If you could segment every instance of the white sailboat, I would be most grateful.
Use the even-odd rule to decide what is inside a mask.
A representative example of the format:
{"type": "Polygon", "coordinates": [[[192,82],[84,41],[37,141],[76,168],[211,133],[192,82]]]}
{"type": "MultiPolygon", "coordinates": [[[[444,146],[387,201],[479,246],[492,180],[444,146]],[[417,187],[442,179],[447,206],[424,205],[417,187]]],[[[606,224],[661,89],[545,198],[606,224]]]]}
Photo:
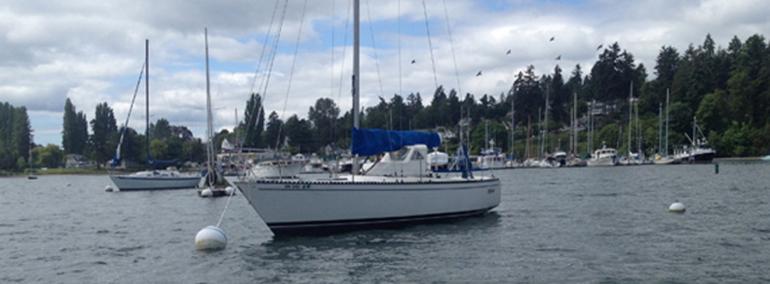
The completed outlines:
{"type": "MultiPolygon", "coordinates": [[[[194,188],[198,183],[200,176],[192,174],[185,174],[181,173],[176,170],[166,169],[151,169],[126,175],[116,175],[110,174],[110,178],[117,188],[121,191],[144,190],[176,189],[189,188],[194,188]]],[[[145,63],[144,67],[146,104],[146,144],[148,163],[151,167],[159,165],[151,157],[149,143],[149,49],[149,40],[145,41],[145,63]]],[[[123,128],[123,132],[116,150],[116,155],[112,162],[114,166],[121,161],[120,151],[125,132],[130,116],[131,111],[130,109],[123,128]]],[[[133,102],[136,96],[136,90],[130,107],[133,108],[133,102]]],[[[137,81],[137,91],[139,86],[137,81]]]]}
{"type": "MultiPolygon", "coordinates": [[[[353,159],[353,174],[329,179],[287,179],[243,178],[233,177],[228,180],[240,190],[274,234],[311,234],[369,227],[377,227],[462,217],[482,214],[497,206],[500,202],[500,180],[495,177],[474,177],[468,174],[464,177],[446,178],[358,175],[358,159],[353,159]]],[[[353,111],[352,155],[370,155],[393,151],[408,145],[424,144],[428,147],[437,147],[440,142],[438,134],[407,131],[390,131],[359,128],[359,116],[357,111],[353,111]]],[[[359,109],[359,47],[360,43],[359,30],[360,25],[359,0],[353,0],[354,20],[353,81],[353,109],[359,109]]]]}

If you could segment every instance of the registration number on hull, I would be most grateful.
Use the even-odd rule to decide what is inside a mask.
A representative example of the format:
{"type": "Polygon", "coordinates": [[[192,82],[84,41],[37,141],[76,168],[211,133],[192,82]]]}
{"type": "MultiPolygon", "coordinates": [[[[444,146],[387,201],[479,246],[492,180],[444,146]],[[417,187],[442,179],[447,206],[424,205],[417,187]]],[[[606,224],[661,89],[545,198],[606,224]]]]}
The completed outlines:
{"type": "Polygon", "coordinates": [[[310,189],[312,185],[308,184],[285,184],[284,187],[284,189],[298,189],[296,190],[303,189],[310,189]]]}

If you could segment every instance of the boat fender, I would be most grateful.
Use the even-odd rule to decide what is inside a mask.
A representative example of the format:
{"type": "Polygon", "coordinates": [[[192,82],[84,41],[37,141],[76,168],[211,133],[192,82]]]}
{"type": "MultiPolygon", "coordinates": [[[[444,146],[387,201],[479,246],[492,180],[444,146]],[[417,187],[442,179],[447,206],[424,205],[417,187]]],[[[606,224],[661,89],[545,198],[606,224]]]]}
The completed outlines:
{"type": "Polygon", "coordinates": [[[233,194],[235,190],[232,186],[229,186],[225,188],[225,192],[227,195],[231,195],[233,194]]]}
{"type": "Polygon", "coordinates": [[[673,202],[669,207],[669,212],[676,213],[684,213],[686,210],[685,205],[679,202],[673,202]]]}
{"type": "Polygon", "coordinates": [[[201,198],[202,197],[209,197],[213,196],[213,193],[211,189],[206,188],[199,192],[201,198]]]}
{"type": "Polygon", "coordinates": [[[227,244],[227,236],[223,230],[215,226],[207,226],[198,232],[195,237],[195,246],[197,250],[205,251],[210,250],[220,250],[225,248],[227,244]]]}
{"type": "Polygon", "coordinates": [[[113,192],[114,190],[112,186],[108,185],[105,187],[105,191],[108,192],[113,192]]]}

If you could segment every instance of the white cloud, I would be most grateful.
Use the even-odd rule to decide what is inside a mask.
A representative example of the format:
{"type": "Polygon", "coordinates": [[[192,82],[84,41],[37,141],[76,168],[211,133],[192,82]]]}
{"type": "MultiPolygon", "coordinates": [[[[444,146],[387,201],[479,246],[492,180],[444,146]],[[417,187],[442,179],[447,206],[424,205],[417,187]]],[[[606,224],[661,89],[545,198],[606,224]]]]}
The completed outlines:
{"type": "MultiPolygon", "coordinates": [[[[204,132],[205,83],[203,65],[203,27],[208,27],[212,68],[212,92],[217,128],[230,127],[234,119],[233,108],[243,111],[262,46],[263,35],[273,13],[274,1],[133,1],[123,0],[100,2],[78,0],[58,2],[33,1],[4,1],[0,8],[0,100],[26,106],[31,110],[33,126],[40,129],[37,140],[59,144],[58,126],[65,97],[69,97],[91,118],[96,104],[104,100],[112,105],[119,123],[124,119],[144,56],[144,38],[151,39],[151,120],[166,116],[173,124],[189,125],[199,135],[204,132]]],[[[670,44],[682,50],[690,43],[700,44],[707,33],[711,33],[718,44],[725,45],[734,34],[743,39],[752,34],[770,30],[770,22],[759,0],[731,1],[621,1],[589,0],[563,3],[526,0],[494,1],[459,1],[427,0],[439,84],[456,89],[457,84],[442,3],[446,2],[452,28],[460,84],[464,92],[497,95],[509,88],[515,73],[532,63],[538,73],[549,72],[557,62],[567,74],[575,64],[581,64],[587,72],[597,56],[596,46],[617,41],[646,65],[650,75],[659,47],[670,44]]],[[[373,19],[379,48],[377,63],[367,35],[362,38],[362,105],[370,106],[378,102],[377,96],[389,97],[399,91],[399,70],[395,20],[400,17],[403,24],[401,68],[404,93],[420,92],[425,103],[430,102],[434,86],[420,1],[401,1],[401,12],[396,1],[363,0],[361,20],[373,19]],[[381,76],[376,75],[378,62],[381,76]]],[[[344,111],[350,107],[350,46],[341,46],[349,0],[335,0],[324,1],[309,1],[294,78],[284,117],[294,114],[304,115],[318,97],[332,97],[344,111]],[[335,62],[330,65],[329,26],[333,23],[336,35],[335,62]]],[[[290,1],[266,100],[267,110],[282,113],[295,41],[299,25],[302,1],[290,1]]],[[[143,130],[144,97],[140,95],[131,125],[143,130]]],[[[367,33],[367,22],[361,28],[367,33]]]]}

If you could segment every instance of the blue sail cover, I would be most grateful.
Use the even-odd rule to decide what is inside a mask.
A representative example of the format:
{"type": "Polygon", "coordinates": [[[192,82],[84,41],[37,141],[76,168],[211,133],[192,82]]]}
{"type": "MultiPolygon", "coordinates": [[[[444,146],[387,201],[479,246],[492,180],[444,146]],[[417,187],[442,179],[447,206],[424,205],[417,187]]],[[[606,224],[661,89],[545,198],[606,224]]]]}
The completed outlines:
{"type": "Polygon", "coordinates": [[[368,156],[398,150],[406,146],[418,144],[424,144],[429,148],[438,147],[441,142],[438,133],[414,131],[391,131],[379,129],[352,128],[352,154],[356,154],[362,156],[368,156]]]}

